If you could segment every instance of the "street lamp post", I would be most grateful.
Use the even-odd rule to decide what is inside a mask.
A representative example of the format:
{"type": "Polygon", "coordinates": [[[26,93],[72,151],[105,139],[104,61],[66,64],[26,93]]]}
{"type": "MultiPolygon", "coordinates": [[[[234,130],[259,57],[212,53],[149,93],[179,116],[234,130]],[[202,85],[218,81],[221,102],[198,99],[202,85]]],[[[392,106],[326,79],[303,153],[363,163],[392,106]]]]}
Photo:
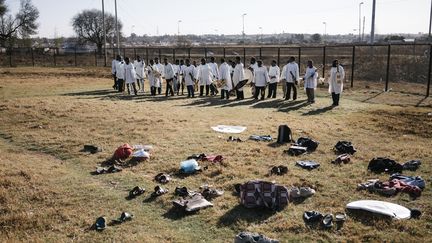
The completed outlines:
{"type": "Polygon", "coordinates": [[[104,43],[104,66],[107,66],[107,56],[106,41],[107,43],[106,36],[105,19],[105,15],[104,0],[102,0],[102,15],[103,27],[104,43]]]}
{"type": "Polygon", "coordinates": [[[247,14],[245,13],[243,14],[242,15],[242,24],[243,26],[242,31],[243,45],[245,44],[245,32],[244,27],[245,29],[245,23],[244,18],[247,14]]]}
{"type": "Polygon", "coordinates": [[[365,2],[360,2],[359,5],[359,25],[358,32],[359,38],[359,42],[361,42],[361,7],[364,3],[365,2]]]}
{"type": "Polygon", "coordinates": [[[371,30],[370,43],[373,44],[374,44],[375,36],[374,37],[375,31],[375,18],[376,4],[376,0],[373,0],[372,11],[372,17],[371,30]]]}
{"type": "Polygon", "coordinates": [[[326,43],[326,33],[327,23],[325,22],[323,22],[324,26],[324,43],[326,43]]]}
{"type": "Polygon", "coordinates": [[[260,33],[260,42],[263,42],[263,28],[261,27],[259,27],[260,33]]]}
{"type": "Polygon", "coordinates": [[[115,0],[115,23],[116,27],[115,25],[117,40],[117,47],[118,55],[120,55],[120,37],[118,25],[117,10],[117,0],[115,0]]]}
{"type": "Polygon", "coordinates": [[[180,24],[182,21],[183,20],[178,20],[178,36],[180,36],[180,24]]]}

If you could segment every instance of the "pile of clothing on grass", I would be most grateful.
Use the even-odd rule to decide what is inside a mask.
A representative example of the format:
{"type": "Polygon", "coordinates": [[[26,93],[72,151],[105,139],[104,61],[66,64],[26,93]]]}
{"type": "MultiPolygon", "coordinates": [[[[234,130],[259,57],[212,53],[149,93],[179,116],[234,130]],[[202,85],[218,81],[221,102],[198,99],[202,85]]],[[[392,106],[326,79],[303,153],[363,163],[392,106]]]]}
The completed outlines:
{"type": "Polygon", "coordinates": [[[383,172],[391,174],[394,173],[402,173],[403,170],[408,170],[413,171],[417,170],[420,166],[422,161],[418,160],[411,160],[401,164],[392,159],[385,157],[376,157],[378,158],[374,158],[369,162],[368,166],[368,170],[377,173],[383,173],[383,172]]]}
{"type": "Polygon", "coordinates": [[[175,190],[175,194],[181,198],[172,201],[174,208],[188,212],[194,212],[206,208],[214,206],[210,201],[215,198],[223,195],[224,191],[219,189],[214,188],[208,185],[204,185],[199,188],[199,191],[191,191],[186,188],[188,187],[177,187],[175,190]]]}
{"type": "Polygon", "coordinates": [[[382,195],[389,196],[393,196],[400,192],[409,194],[412,198],[416,198],[421,196],[422,191],[425,187],[425,181],[419,176],[407,176],[399,174],[394,174],[390,176],[389,181],[381,181],[378,179],[372,179],[358,185],[357,190],[367,190],[370,192],[374,192],[382,195]]]}

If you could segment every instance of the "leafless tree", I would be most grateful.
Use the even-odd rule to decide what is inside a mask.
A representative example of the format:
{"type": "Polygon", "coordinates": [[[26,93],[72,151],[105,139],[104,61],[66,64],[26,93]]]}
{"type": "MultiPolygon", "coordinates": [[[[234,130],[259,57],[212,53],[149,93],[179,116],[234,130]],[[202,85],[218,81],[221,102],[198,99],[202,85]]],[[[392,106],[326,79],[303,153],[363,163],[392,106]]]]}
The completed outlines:
{"type": "MultiPolygon", "coordinates": [[[[72,22],[72,26],[78,37],[81,41],[93,43],[97,46],[97,50],[101,55],[104,40],[103,31],[103,18],[102,11],[94,9],[92,10],[85,10],[78,14],[73,17],[72,22]]],[[[115,35],[115,19],[113,15],[105,13],[105,22],[106,34],[109,38],[109,36],[115,35]]],[[[119,27],[119,31],[121,30],[122,24],[118,21],[119,27]]]]}
{"type": "Polygon", "coordinates": [[[0,0],[0,46],[7,47],[12,47],[15,39],[20,38],[25,38],[37,33],[36,31],[38,27],[37,20],[39,16],[39,12],[37,8],[32,4],[31,0],[21,0],[20,4],[20,8],[17,14],[14,16],[8,13],[8,9],[5,4],[5,0],[0,0]]]}

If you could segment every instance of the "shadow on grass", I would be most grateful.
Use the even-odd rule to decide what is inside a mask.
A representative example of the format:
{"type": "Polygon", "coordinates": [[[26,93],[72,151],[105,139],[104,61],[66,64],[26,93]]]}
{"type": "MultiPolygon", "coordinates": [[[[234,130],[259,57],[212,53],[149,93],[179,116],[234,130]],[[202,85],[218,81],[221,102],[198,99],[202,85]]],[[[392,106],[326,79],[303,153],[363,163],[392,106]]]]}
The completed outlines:
{"type": "Polygon", "coordinates": [[[370,212],[363,210],[359,210],[347,209],[347,213],[350,218],[356,221],[361,222],[363,225],[368,226],[383,225],[385,224],[390,225],[392,222],[392,218],[388,216],[378,214],[370,212]]]}
{"type": "Polygon", "coordinates": [[[229,226],[234,225],[240,222],[241,221],[245,221],[249,223],[255,222],[259,222],[267,219],[276,213],[276,211],[272,211],[268,209],[262,208],[248,209],[241,205],[237,205],[224,214],[219,220],[218,222],[218,226],[229,226]]]}
{"type": "Polygon", "coordinates": [[[335,108],[335,106],[326,106],[328,107],[324,107],[319,109],[312,110],[302,114],[302,116],[317,115],[327,112],[335,108]]]}
{"type": "Polygon", "coordinates": [[[363,100],[361,101],[363,102],[367,102],[379,96],[384,93],[386,92],[384,91],[380,91],[382,92],[379,92],[376,94],[370,97],[363,100]]]}
{"type": "Polygon", "coordinates": [[[292,101],[279,107],[278,110],[280,112],[288,112],[298,110],[309,105],[309,104],[306,99],[301,101],[292,101]]]}
{"type": "Polygon", "coordinates": [[[183,218],[187,216],[196,214],[196,213],[200,211],[188,212],[187,212],[183,210],[178,209],[174,207],[173,207],[161,216],[163,216],[165,218],[173,220],[178,220],[183,218]]]}

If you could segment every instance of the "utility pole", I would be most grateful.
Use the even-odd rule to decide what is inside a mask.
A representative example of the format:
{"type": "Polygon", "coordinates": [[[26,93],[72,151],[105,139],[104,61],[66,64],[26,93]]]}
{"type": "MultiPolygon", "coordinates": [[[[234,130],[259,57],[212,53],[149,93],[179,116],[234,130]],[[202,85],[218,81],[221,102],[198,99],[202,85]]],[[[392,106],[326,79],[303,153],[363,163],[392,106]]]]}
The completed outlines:
{"type": "Polygon", "coordinates": [[[323,40],[324,38],[324,43],[326,43],[326,37],[327,33],[326,35],[327,23],[325,22],[323,22],[324,28],[324,34],[323,38],[324,36],[323,40]]]}
{"type": "Polygon", "coordinates": [[[359,42],[361,42],[361,7],[364,3],[365,2],[360,2],[359,5],[359,25],[358,32],[359,38],[359,42]]]}
{"type": "Polygon", "coordinates": [[[428,40],[430,41],[432,40],[431,37],[432,21],[432,0],[431,1],[431,9],[430,14],[429,29],[428,40]]]}
{"type": "Polygon", "coordinates": [[[118,55],[120,55],[120,39],[118,25],[117,9],[117,0],[115,0],[115,20],[117,40],[117,47],[118,55]]]}
{"type": "Polygon", "coordinates": [[[244,21],[244,17],[248,14],[244,13],[242,16],[243,29],[242,30],[243,45],[244,47],[245,43],[245,29],[244,31],[245,26],[244,21]]]}
{"type": "Polygon", "coordinates": [[[364,39],[365,25],[365,16],[363,16],[363,21],[362,32],[361,41],[365,40],[364,39]]]}
{"type": "Polygon", "coordinates": [[[373,44],[374,42],[375,25],[375,18],[376,4],[376,0],[373,0],[372,16],[371,31],[370,43],[373,44]]]}
{"type": "Polygon", "coordinates": [[[107,63],[107,56],[106,41],[107,43],[106,38],[105,19],[105,15],[104,4],[104,0],[102,0],[102,13],[103,27],[104,43],[104,64],[106,67],[107,63]]]}

